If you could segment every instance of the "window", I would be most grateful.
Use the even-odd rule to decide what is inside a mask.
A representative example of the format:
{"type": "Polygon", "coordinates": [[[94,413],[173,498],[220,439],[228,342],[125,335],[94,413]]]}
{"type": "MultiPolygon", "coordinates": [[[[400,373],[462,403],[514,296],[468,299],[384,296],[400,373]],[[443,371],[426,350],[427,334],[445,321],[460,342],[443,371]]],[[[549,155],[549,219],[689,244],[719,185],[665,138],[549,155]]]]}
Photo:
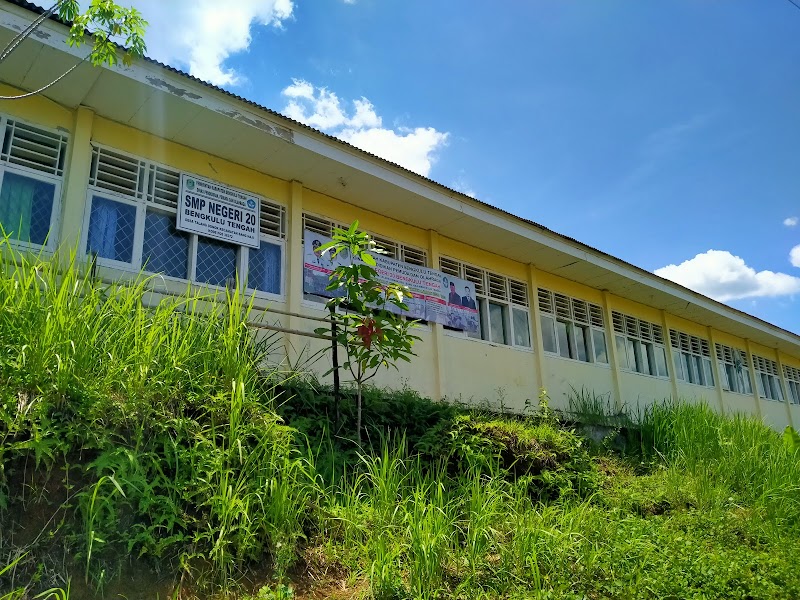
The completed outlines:
{"type": "Polygon", "coordinates": [[[0,126],[3,134],[0,156],[0,225],[5,233],[22,246],[55,248],[55,239],[52,230],[57,219],[67,144],[67,137],[65,133],[49,131],[11,119],[0,118],[0,126]]]}
{"type": "Polygon", "coordinates": [[[673,349],[673,359],[676,378],[693,384],[711,387],[715,386],[711,362],[709,343],[704,339],[671,329],[670,333],[671,345],[673,349]]]}
{"type": "Polygon", "coordinates": [[[776,362],[759,356],[753,355],[753,365],[755,370],[756,386],[760,397],[777,401],[783,401],[784,397],[780,379],[778,367],[776,362]]]}
{"type": "Polygon", "coordinates": [[[643,374],[661,377],[668,377],[667,363],[662,326],[642,320],[634,317],[613,311],[612,318],[619,365],[623,369],[643,374]]]}
{"type": "Polygon", "coordinates": [[[468,336],[474,339],[481,339],[495,343],[526,348],[531,348],[528,288],[527,284],[447,257],[440,257],[440,269],[443,273],[466,280],[473,285],[475,297],[475,303],[479,316],[479,327],[477,332],[467,332],[468,336]]]}
{"type": "Polygon", "coordinates": [[[727,391],[743,394],[752,394],[752,385],[750,377],[748,357],[746,352],[741,350],[720,344],[716,344],[716,353],[718,362],[722,388],[727,391]]]}
{"type": "Polygon", "coordinates": [[[800,404],[800,369],[784,365],[783,367],[784,377],[786,380],[790,402],[794,404],[800,404]]]}
{"type": "Polygon", "coordinates": [[[248,289],[281,296],[285,225],[285,208],[262,198],[260,220],[260,248],[248,248],[177,230],[176,219],[181,172],[106,148],[94,147],[92,154],[85,248],[87,252],[96,255],[100,264],[131,270],[139,270],[216,286],[233,286],[238,278],[248,289]]]}
{"type": "Polygon", "coordinates": [[[585,362],[608,363],[603,311],[600,306],[543,289],[538,288],[538,297],[542,335],[545,352],[559,355],[563,357],[585,362]]]}

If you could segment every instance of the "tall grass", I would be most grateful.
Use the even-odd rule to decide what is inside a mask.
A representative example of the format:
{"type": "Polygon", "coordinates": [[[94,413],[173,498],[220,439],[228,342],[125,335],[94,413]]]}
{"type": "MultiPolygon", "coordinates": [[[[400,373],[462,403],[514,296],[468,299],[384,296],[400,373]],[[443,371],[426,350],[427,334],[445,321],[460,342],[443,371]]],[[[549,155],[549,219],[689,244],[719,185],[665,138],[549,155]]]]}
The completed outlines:
{"type": "Polygon", "coordinates": [[[238,289],[215,296],[191,291],[157,300],[150,291],[154,280],[143,276],[115,284],[95,281],[87,268],[72,256],[49,259],[16,252],[6,240],[0,240],[0,252],[6,259],[0,281],[0,466],[0,509],[17,500],[18,484],[34,466],[54,474],[74,463],[82,466],[71,482],[79,487],[71,492],[78,502],[63,509],[76,511],[75,524],[65,526],[76,534],[64,539],[85,562],[86,578],[100,585],[104,575],[97,556],[114,557],[130,552],[180,564],[193,577],[224,584],[237,578],[249,562],[271,556],[276,575],[282,577],[294,561],[309,507],[317,490],[313,465],[297,452],[292,433],[274,413],[272,381],[259,376],[265,355],[247,325],[252,306],[238,289]]]}
{"type": "Polygon", "coordinates": [[[783,526],[795,529],[800,528],[800,452],[784,443],[780,435],[754,417],[738,414],[732,416],[722,415],[705,404],[659,403],[651,406],[644,412],[640,425],[643,448],[660,455],[671,468],[705,482],[706,499],[720,498],[726,502],[733,493],[734,499],[763,511],[763,516],[780,522],[783,526]]]}

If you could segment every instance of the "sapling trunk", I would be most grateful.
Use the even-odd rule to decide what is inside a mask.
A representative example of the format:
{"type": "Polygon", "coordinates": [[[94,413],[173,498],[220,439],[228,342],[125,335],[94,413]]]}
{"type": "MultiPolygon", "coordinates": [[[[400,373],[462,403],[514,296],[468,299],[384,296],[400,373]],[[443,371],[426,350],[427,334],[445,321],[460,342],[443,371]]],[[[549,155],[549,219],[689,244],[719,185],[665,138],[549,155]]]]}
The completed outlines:
{"type": "Polygon", "coordinates": [[[357,385],[357,439],[359,447],[361,446],[362,436],[361,438],[362,418],[362,388],[360,380],[357,385]]]}

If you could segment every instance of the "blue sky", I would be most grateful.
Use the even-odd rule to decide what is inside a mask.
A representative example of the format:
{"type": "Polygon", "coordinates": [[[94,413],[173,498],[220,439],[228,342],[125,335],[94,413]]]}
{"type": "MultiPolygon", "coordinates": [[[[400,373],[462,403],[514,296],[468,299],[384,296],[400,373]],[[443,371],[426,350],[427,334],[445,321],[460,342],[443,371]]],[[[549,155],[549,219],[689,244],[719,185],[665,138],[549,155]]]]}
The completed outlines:
{"type": "Polygon", "coordinates": [[[785,0],[675,0],[666,3],[637,0],[515,0],[503,3],[378,0],[240,0],[223,4],[210,0],[136,1],[151,23],[148,40],[151,55],[427,175],[433,179],[677,281],[800,334],[800,225],[790,219],[800,216],[800,11],[785,0]]]}

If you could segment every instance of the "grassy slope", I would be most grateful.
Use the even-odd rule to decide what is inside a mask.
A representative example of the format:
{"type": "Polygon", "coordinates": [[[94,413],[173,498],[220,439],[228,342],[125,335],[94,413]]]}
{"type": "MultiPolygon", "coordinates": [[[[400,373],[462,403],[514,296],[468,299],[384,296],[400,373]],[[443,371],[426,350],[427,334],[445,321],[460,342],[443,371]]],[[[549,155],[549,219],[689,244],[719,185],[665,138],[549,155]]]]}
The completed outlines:
{"type": "Polygon", "coordinates": [[[722,418],[704,407],[664,406],[647,413],[622,454],[602,447],[592,449],[542,409],[523,419],[472,412],[422,399],[407,391],[369,394],[365,406],[367,445],[357,450],[352,440],[352,402],[344,400],[342,428],[334,435],[331,398],[307,385],[279,386],[257,368],[268,348],[252,344],[245,324],[247,309],[235,295],[218,304],[191,295],[144,309],[145,283],[127,287],[93,285],[74,268],[60,278],[48,262],[20,258],[0,279],[0,570],[0,593],[22,598],[71,579],[72,597],[88,597],[93,589],[143,599],[176,590],[179,596],[235,593],[243,579],[253,579],[262,599],[292,596],[279,582],[294,584],[295,596],[405,598],[800,598],[800,575],[794,556],[800,537],[800,455],[773,432],[753,420],[722,418]]]}

